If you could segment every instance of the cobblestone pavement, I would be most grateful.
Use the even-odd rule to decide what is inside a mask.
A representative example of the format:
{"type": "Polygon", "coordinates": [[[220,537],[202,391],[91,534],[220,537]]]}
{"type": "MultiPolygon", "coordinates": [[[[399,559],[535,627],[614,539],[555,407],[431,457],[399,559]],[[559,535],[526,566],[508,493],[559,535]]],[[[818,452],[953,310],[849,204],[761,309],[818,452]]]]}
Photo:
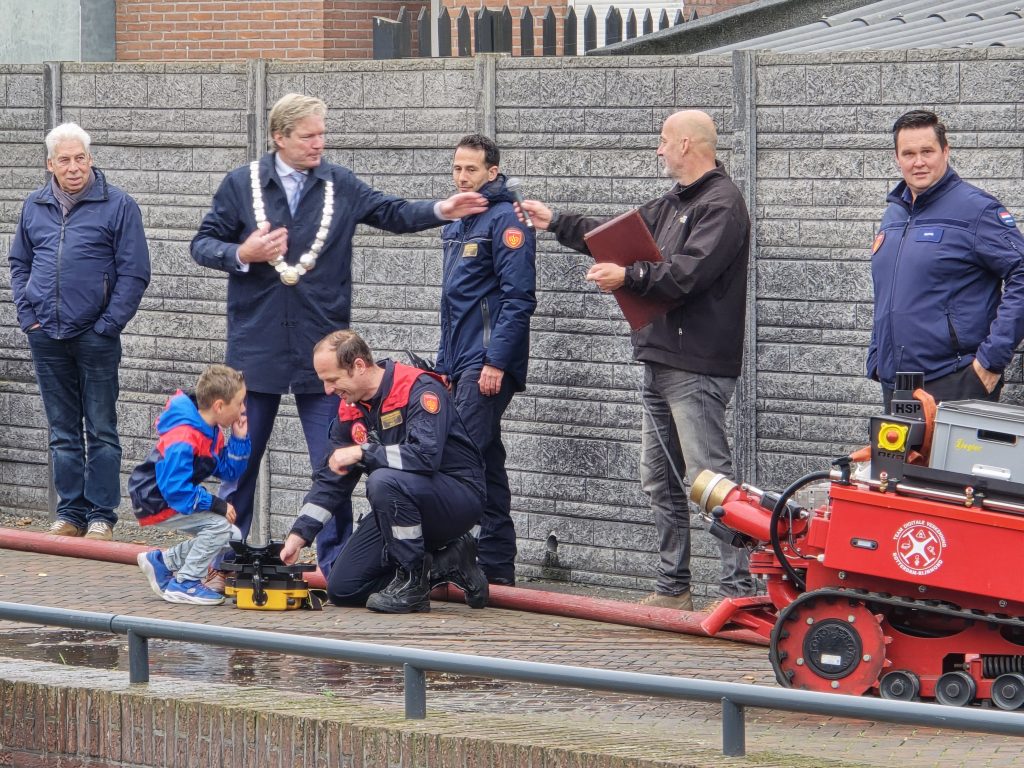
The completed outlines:
{"type": "MultiPolygon", "coordinates": [[[[328,607],[321,611],[270,612],[244,611],[228,606],[204,607],[168,604],[152,594],[139,570],[130,566],[0,549],[0,599],[5,601],[291,633],[501,657],[774,686],[775,682],[764,647],[587,621],[490,608],[474,611],[461,604],[434,601],[431,613],[384,617],[365,610],[328,607]]],[[[802,763],[819,756],[823,764],[886,766],[1003,766],[1016,761],[1024,742],[1009,738],[761,710],[747,710],[747,751],[789,755],[802,763]]],[[[553,727],[563,718],[601,723],[634,735],[647,729],[661,738],[671,731],[713,749],[721,745],[720,710],[717,705],[438,675],[428,678],[428,708],[439,711],[514,712],[553,717],[553,727]]],[[[244,651],[153,641],[150,652],[152,674],[215,682],[268,685],[332,696],[365,698],[384,705],[403,706],[400,674],[396,671],[244,651]]],[[[125,639],[0,621],[0,655],[127,670],[125,639]]]]}

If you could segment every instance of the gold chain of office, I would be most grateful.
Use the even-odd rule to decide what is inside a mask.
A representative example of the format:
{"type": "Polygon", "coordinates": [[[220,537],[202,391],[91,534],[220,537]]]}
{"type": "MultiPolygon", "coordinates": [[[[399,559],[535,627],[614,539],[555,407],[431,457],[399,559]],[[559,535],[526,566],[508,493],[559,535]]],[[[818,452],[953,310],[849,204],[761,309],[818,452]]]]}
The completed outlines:
{"type": "MultiPolygon", "coordinates": [[[[313,242],[295,265],[286,264],[284,253],[279,255],[269,262],[279,274],[281,282],[290,286],[296,285],[302,276],[314,269],[332,223],[334,206],[334,181],[326,180],[323,208],[320,224],[313,242]]],[[[253,161],[250,166],[253,207],[257,228],[262,227],[267,221],[260,182],[258,161],[253,161]]]]}

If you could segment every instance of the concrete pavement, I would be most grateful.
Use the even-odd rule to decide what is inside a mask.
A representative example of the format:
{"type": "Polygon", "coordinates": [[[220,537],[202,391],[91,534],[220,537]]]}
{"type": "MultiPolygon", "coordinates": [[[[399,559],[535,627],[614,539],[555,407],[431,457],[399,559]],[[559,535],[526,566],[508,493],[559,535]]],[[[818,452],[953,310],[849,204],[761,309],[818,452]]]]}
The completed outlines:
{"type": "MultiPolygon", "coordinates": [[[[365,610],[328,607],[323,611],[265,612],[239,610],[231,606],[202,607],[170,604],[153,595],[140,571],[132,566],[0,549],[0,599],[15,602],[310,635],[500,657],[775,686],[765,647],[587,621],[492,608],[472,610],[462,604],[435,602],[429,614],[383,616],[365,610]]],[[[1022,751],[1024,742],[1010,738],[757,710],[747,710],[747,765],[1008,766],[1022,751]]],[[[713,705],[432,674],[428,680],[428,709],[448,713],[517,713],[534,718],[548,718],[553,729],[561,723],[599,724],[604,732],[619,732],[631,741],[648,733],[652,739],[677,734],[714,765],[721,743],[720,707],[713,705]]],[[[403,699],[400,671],[362,668],[346,664],[153,641],[150,649],[151,674],[203,682],[265,686],[360,700],[401,710],[403,699]]],[[[0,621],[0,655],[128,669],[124,640],[0,621]]]]}

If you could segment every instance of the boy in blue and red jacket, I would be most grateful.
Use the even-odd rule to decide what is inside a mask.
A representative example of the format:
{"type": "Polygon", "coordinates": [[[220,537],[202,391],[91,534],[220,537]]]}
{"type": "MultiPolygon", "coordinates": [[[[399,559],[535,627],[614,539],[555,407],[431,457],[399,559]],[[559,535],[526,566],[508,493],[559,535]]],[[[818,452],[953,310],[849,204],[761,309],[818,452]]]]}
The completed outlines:
{"type": "Polygon", "coordinates": [[[179,392],[171,398],[157,422],[159,441],[145,461],[132,472],[128,488],[134,511],[140,525],[151,525],[195,536],[165,551],[154,550],[140,554],[137,559],[154,592],[169,602],[210,605],[222,603],[225,597],[201,583],[210,565],[232,538],[241,538],[235,525],[236,513],[232,505],[208,492],[200,483],[211,477],[230,481],[241,475],[247,464],[251,449],[245,410],[246,387],[242,374],[227,366],[216,364],[208,367],[199,378],[194,396],[179,392]],[[231,434],[225,445],[222,428],[230,428],[231,434]]]}

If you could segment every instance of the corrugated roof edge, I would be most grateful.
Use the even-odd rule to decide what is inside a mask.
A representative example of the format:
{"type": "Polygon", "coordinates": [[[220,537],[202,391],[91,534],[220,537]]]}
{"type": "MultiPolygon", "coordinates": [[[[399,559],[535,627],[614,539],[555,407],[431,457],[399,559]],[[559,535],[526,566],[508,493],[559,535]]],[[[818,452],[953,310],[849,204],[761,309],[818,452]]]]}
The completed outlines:
{"type": "Polygon", "coordinates": [[[928,2],[907,3],[899,0],[881,0],[863,7],[865,17],[871,15],[873,23],[863,26],[849,13],[832,17],[830,26],[824,29],[812,22],[783,32],[757,36],[703,52],[709,54],[727,53],[737,49],[765,49],[783,53],[818,52],[848,50],[883,50],[921,48],[949,48],[1009,44],[1021,34],[1021,19],[1020,0],[948,0],[944,3],[928,2]],[[897,29],[883,21],[887,16],[894,21],[898,15],[903,23],[897,29]]]}
{"type": "Polygon", "coordinates": [[[813,22],[824,16],[829,16],[870,4],[864,0],[758,0],[753,3],[636,38],[593,50],[587,55],[647,55],[690,54],[741,42],[753,37],[789,29],[813,22]]]}

